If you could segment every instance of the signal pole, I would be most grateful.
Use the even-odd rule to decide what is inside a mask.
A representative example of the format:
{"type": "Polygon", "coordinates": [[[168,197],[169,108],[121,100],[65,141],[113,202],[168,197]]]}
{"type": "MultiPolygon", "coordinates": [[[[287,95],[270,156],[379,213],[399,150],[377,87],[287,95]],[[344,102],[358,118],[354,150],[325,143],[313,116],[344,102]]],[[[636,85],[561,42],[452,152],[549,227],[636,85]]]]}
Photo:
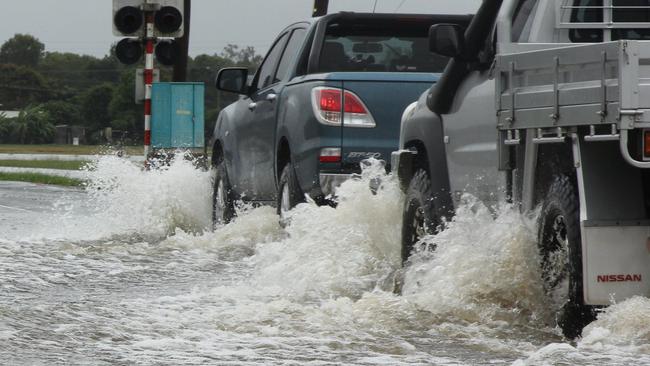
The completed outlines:
{"type": "Polygon", "coordinates": [[[144,156],[146,160],[150,152],[151,140],[151,102],[154,66],[154,45],[155,41],[154,28],[154,11],[148,10],[150,11],[145,11],[145,59],[144,78],[145,88],[144,111],[144,156]]]}
{"type": "Polygon", "coordinates": [[[183,36],[176,39],[179,51],[178,58],[175,63],[173,69],[173,82],[183,82],[187,81],[187,68],[189,48],[190,34],[191,8],[191,0],[185,0],[184,5],[184,20],[183,25],[184,29],[183,36]]]}

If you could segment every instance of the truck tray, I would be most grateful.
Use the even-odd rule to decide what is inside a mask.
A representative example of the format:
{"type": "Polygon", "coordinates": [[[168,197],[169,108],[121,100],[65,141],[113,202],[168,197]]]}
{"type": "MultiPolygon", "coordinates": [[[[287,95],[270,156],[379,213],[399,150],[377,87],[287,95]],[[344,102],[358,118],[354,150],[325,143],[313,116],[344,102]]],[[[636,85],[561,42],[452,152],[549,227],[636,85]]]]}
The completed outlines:
{"type": "Polygon", "coordinates": [[[597,44],[565,44],[549,49],[547,45],[539,45],[545,49],[498,55],[496,69],[498,74],[496,79],[498,124],[500,129],[552,128],[570,126],[601,124],[616,124],[619,129],[632,129],[636,123],[650,123],[650,45],[649,41],[617,41],[597,44]]]}

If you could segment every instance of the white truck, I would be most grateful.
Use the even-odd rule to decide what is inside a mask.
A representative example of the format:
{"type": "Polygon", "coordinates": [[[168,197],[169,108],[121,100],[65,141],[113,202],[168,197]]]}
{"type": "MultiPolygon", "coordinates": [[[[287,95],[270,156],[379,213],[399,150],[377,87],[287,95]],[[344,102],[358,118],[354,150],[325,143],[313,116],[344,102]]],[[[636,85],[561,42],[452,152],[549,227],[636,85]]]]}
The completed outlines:
{"type": "Polygon", "coordinates": [[[402,120],[399,151],[392,153],[392,164],[406,193],[403,230],[403,260],[407,260],[416,242],[424,235],[438,230],[442,218],[451,218],[463,192],[471,193],[491,205],[504,198],[519,204],[525,213],[540,208],[538,244],[540,255],[540,270],[550,303],[558,309],[558,323],[567,337],[574,339],[594,316],[596,308],[632,297],[650,295],[650,40],[650,10],[650,0],[485,0],[466,31],[455,25],[434,25],[430,31],[431,51],[452,57],[439,82],[405,110],[402,120]]]}

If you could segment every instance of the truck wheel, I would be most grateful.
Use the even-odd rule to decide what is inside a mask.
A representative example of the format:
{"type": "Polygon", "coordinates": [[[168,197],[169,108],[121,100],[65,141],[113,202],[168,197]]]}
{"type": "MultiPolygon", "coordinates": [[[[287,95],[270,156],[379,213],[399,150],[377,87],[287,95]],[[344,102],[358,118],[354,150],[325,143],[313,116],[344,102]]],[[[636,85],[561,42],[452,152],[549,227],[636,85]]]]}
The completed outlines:
{"type": "Polygon", "coordinates": [[[420,169],[414,175],[409,184],[406,197],[403,214],[402,237],[402,264],[407,261],[416,243],[426,235],[434,233],[439,224],[439,219],[435,216],[431,187],[431,183],[426,170],[420,169]]]}
{"type": "Polygon", "coordinates": [[[558,310],[557,321],[565,337],[572,339],[578,337],[586,325],[595,319],[595,313],[593,308],[584,304],[583,293],[581,240],[579,218],[579,202],[575,187],[568,176],[559,176],[551,185],[542,208],[539,222],[538,243],[541,261],[541,273],[545,290],[553,305],[558,310]]]}
{"type": "Polygon", "coordinates": [[[284,220],[286,213],[298,204],[304,202],[304,198],[296,177],[292,163],[287,163],[283,169],[280,178],[277,197],[277,212],[280,217],[281,223],[285,223],[284,220]]]}
{"type": "Polygon", "coordinates": [[[232,192],[224,162],[222,161],[215,166],[216,173],[214,181],[213,196],[213,208],[212,212],[213,224],[215,226],[219,224],[228,224],[236,215],[234,207],[234,201],[232,192]]]}

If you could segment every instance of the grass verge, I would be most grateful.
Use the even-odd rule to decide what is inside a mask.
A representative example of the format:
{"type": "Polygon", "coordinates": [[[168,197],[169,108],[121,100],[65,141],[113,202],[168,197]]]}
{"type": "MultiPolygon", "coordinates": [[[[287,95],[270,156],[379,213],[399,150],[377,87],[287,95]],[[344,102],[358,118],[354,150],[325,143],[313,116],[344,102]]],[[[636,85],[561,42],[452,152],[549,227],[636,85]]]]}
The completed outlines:
{"type": "Polygon", "coordinates": [[[9,167],[32,168],[58,169],[61,170],[79,170],[83,167],[89,162],[85,161],[70,161],[48,160],[0,160],[0,167],[9,167]]]}
{"type": "Polygon", "coordinates": [[[80,186],[83,184],[83,180],[72,178],[57,176],[43,174],[37,173],[16,173],[10,172],[6,173],[0,172],[0,181],[18,181],[42,184],[46,184],[64,186],[80,186]]]}
{"type": "MultiPolygon", "coordinates": [[[[0,144],[0,153],[29,154],[61,154],[84,155],[91,155],[100,154],[104,152],[108,149],[107,146],[95,145],[58,145],[52,144],[36,145],[4,144],[0,144]]],[[[143,146],[125,146],[124,148],[129,155],[143,155],[143,146]]]]}

